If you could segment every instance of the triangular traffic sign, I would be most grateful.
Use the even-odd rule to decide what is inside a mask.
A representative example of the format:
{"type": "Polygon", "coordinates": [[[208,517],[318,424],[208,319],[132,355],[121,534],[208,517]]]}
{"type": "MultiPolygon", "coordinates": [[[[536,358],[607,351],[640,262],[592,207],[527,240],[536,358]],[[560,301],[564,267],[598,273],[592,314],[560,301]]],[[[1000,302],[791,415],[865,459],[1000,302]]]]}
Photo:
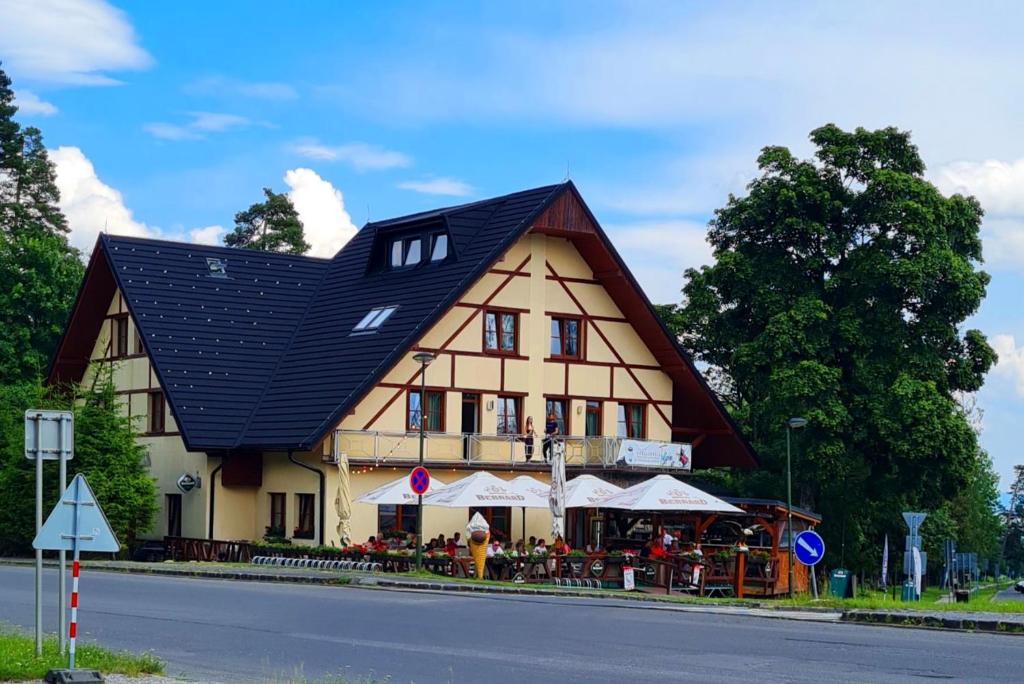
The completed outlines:
{"type": "Polygon", "coordinates": [[[33,541],[33,547],[37,549],[72,551],[76,528],[75,524],[77,511],[78,551],[109,552],[118,552],[120,546],[108,522],[83,475],[78,473],[72,482],[62,495],[33,541]]]}

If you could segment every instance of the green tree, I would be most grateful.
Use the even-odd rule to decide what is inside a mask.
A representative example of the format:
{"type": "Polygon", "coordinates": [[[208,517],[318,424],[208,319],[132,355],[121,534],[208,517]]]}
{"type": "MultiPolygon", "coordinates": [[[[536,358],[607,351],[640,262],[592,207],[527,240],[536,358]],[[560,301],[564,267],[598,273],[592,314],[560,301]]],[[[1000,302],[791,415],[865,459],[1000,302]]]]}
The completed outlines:
{"type": "MultiPolygon", "coordinates": [[[[136,442],[137,434],[115,392],[112,379],[113,365],[96,364],[94,381],[76,395],[72,393],[57,395],[48,392],[41,384],[28,382],[0,387],[0,491],[4,491],[4,505],[0,507],[0,554],[24,553],[29,551],[34,532],[35,464],[24,458],[23,415],[27,408],[72,409],[75,415],[75,456],[68,464],[69,478],[80,472],[85,475],[122,546],[131,546],[139,535],[151,530],[157,508],[155,483],[146,471],[146,449],[136,442]]],[[[44,507],[48,512],[58,499],[57,467],[48,461],[44,466],[44,507]]]]}
{"type": "Polygon", "coordinates": [[[0,69],[0,319],[4,322],[0,329],[0,383],[20,382],[43,374],[53,351],[82,277],[83,269],[79,252],[67,243],[68,226],[58,206],[59,192],[56,186],[54,166],[48,157],[39,129],[22,127],[13,119],[16,109],[10,78],[0,69]]]}
{"type": "Polygon", "coordinates": [[[674,312],[686,348],[709,368],[716,387],[762,457],[762,469],[736,481],[749,494],[779,496],[785,493],[785,419],[799,414],[809,419],[809,426],[796,433],[793,474],[797,501],[823,513],[826,541],[853,567],[875,568],[884,533],[902,539],[901,509],[937,510],[957,495],[978,471],[978,441],[956,397],[978,390],[996,357],[981,331],[961,331],[962,322],[979,308],[989,277],[981,271],[980,206],[973,197],[945,196],[923,178],[924,165],[908,134],[894,129],[845,131],[829,124],[810,133],[816,159],[799,160],[783,147],[765,147],[758,160],[761,175],[750,183],[746,197],[731,197],[710,223],[708,238],[714,249],[715,264],[686,272],[683,307],[674,312]]]}
{"type": "Polygon", "coordinates": [[[225,246],[296,254],[305,254],[311,247],[304,239],[303,225],[294,206],[287,195],[275,193],[269,188],[264,188],[265,202],[253,204],[246,210],[235,214],[235,229],[224,237],[225,246]]]}

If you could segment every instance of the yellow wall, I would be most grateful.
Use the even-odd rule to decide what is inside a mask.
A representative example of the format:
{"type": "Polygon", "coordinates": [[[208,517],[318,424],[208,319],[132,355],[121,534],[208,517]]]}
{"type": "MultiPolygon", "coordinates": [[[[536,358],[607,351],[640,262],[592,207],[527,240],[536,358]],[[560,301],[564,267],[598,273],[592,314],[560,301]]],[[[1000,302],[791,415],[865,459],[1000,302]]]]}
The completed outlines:
{"type": "MultiPolygon", "coordinates": [[[[483,353],[483,312],[478,309],[455,305],[421,340],[418,346],[440,353],[425,374],[429,387],[446,388],[445,432],[461,433],[461,396],[464,391],[480,392],[482,432],[494,434],[497,423],[496,409],[487,409],[501,393],[524,394],[522,420],[533,415],[538,432],[543,429],[545,398],[567,396],[571,399],[570,432],[581,436],[585,429],[584,398],[602,398],[604,436],[616,436],[618,402],[629,401],[658,402],[658,407],[649,404],[646,413],[647,439],[671,440],[672,381],[664,372],[650,368],[625,368],[633,365],[657,367],[655,358],[628,322],[593,320],[584,323],[584,360],[604,364],[599,366],[552,361],[549,354],[551,317],[547,312],[613,318],[625,317],[601,285],[585,282],[560,282],[549,279],[548,264],[560,277],[593,281],[594,275],[570,241],[540,234],[528,234],[515,243],[495,268],[511,270],[530,257],[522,275],[509,278],[507,274],[489,272],[467,291],[459,303],[520,309],[518,351],[523,358],[505,359],[503,376],[501,357],[483,353]],[[566,365],[569,374],[568,393],[565,380],[566,365]]],[[[418,367],[409,354],[387,373],[382,384],[372,390],[338,426],[344,430],[369,430],[400,434],[407,430],[407,394],[395,385],[418,387],[418,367]]],[[[403,445],[393,451],[390,442],[385,451],[395,458],[415,455],[403,445]]],[[[354,458],[367,457],[372,448],[368,441],[349,453],[354,458]]]]}

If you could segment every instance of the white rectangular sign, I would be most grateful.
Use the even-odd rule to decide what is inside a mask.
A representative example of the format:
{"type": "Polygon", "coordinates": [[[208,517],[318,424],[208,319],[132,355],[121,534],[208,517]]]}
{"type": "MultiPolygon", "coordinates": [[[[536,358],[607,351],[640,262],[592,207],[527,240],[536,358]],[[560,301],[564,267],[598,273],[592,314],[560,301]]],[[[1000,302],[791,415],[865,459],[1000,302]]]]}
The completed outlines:
{"type": "Polygon", "coordinates": [[[623,439],[620,443],[617,464],[644,467],[669,468],[690,471],[692,463],[692,445],[680,443],[646,441],[642,440],[623,439]]]}
{"type": "Polygon", "coordinates": [[[73,413],[66,411],[38,410],[30,409],[25,412],[25,457],[30,460],[35,460],[37,447],[37,432],[39,450],[44,460],[58,460],[62,449],[65,454],[65,458],[69,460],[73,458],[73,413]]]}
{"type": "Polygon", "coordinates": [[[635,583],[634,568],[630,567],[623,567],[623,589],[626,591],[633,591],[635,588],[635,583]]]}

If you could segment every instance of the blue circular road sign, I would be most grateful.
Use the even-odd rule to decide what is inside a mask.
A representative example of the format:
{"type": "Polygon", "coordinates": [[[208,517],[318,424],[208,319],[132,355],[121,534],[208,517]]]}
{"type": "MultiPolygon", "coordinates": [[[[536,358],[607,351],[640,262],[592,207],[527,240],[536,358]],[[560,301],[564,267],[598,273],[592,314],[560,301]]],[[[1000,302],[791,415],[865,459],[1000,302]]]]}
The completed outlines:
{"type": "Polygon", "coordinates": [[[427,491],[430,485],[430,475],[426,468],[419,466],[412,470],[410,474],[409,481],[410,488],[413,493],[417,495],[422,495],[427,491]]]}
{"type": "Polygon", "coordinates": [[[811,566],[818,564],[823,558],[825,547],[824,543],[820,535],[811,530],[807,530],[800,533],[795,537],[794,552],[797,560],[804,565],[811,566]]]}

